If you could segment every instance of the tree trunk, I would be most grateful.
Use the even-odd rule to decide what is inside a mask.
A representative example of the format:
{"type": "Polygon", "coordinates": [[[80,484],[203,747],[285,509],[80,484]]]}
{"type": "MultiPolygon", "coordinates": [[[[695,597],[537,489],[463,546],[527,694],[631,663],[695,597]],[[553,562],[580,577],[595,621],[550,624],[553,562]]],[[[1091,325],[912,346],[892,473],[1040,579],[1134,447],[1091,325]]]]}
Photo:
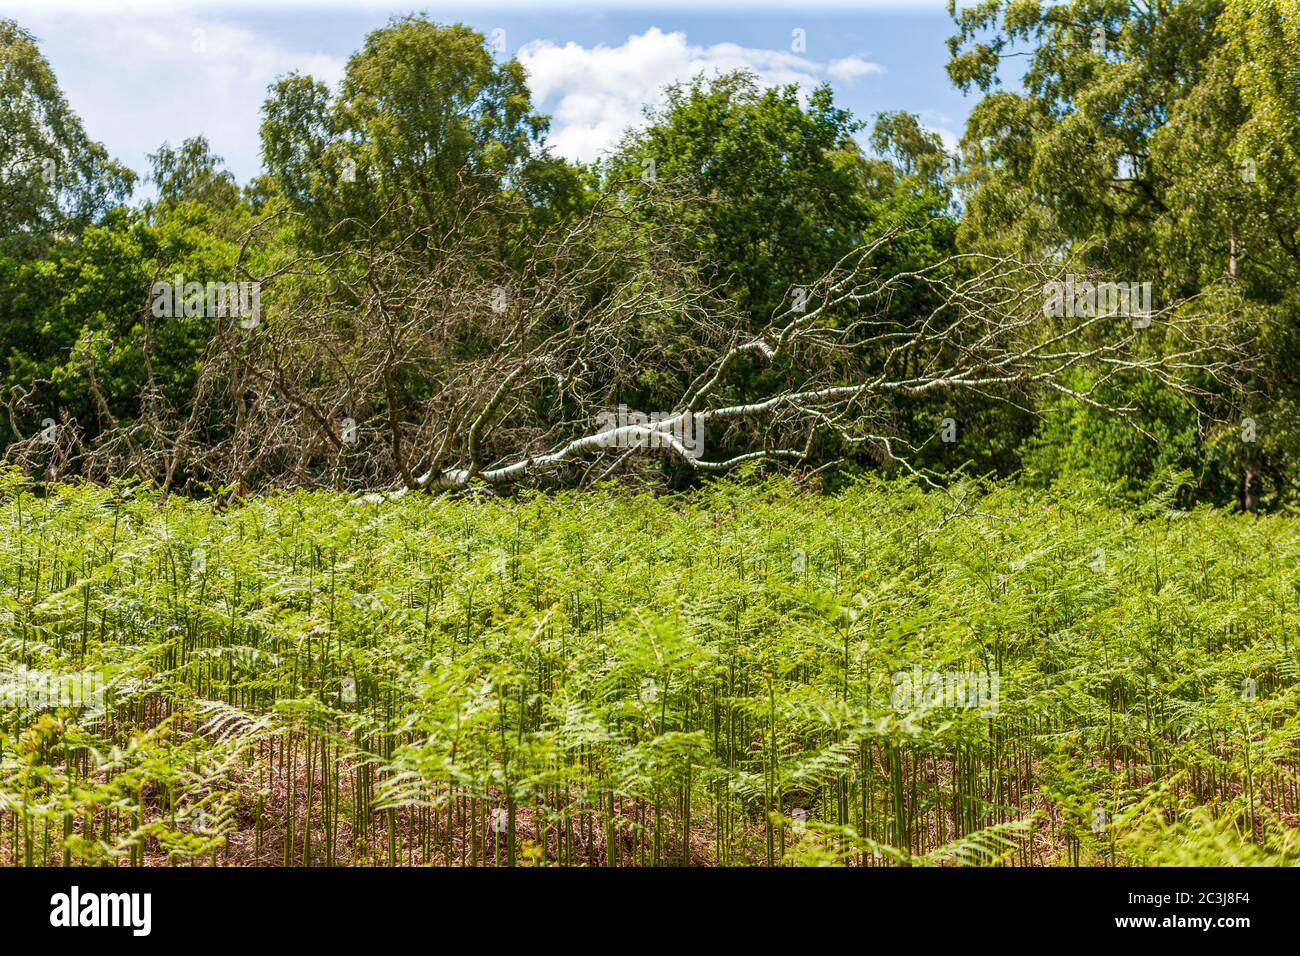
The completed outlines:
{"type": "Polygon", "coordinates": [[[1239,503],[1243,511],[1248,512],[1255,510],[1258,504],[1258,499],[1254,489],[1258,473],[1253,465],[1247,465],[1244,471],[1239,498],[1239,503]]]}

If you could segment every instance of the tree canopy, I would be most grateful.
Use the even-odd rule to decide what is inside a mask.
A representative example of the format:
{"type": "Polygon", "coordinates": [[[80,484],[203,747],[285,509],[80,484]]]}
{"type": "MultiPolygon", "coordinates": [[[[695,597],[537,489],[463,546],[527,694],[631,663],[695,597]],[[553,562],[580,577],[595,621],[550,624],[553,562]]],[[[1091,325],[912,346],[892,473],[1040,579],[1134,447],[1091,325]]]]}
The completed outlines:
{"type": "Polygon", "coordinates": [[[497,58],[481,33],[417,16],[398,17],[366,37],[335,88],[298,72],[277,79],[262,105],[262,175],[241,185],[201,135],[150,153],[148,201],[129,201],[137,178],[87,137],[30,34],[0,20],[0,338],[8,457],[32,468],[213,484],[340,483],[417,487],[534,473],[547,460],[551,481],[587,480],[638,462],[672,483],[691,482],[715,467],[792,461],[819,473],[914,469],[939,486],[959,472],[1018,474],[1045,482],[1085,471],[1145,496],[1173,473],[1191,473],[1195,496],[1250,508],[1293,500],[1299,453],[1296,309],[1300,116],[1294,63],[1296,0],[1204,0],[1148,5],[1109,0],[990,0],[953,10],[949,77],[976,100],[956,156],[915,115],[895,110],[860,119],[837,103],[832,88],[765,87],[749,72],[702,76],[672,86],[607,159],[585,166],[554,155],[520,61],[497,58]],[[588,432],[619,408],[661,409],[661,421],[710,420],[712,457],[700,462],[669,442],[660,456],[610,455],[588,432]],[[1142,289],[1155,304],[1130,328],[1092,314],[1042,315],[1048,288],[1142,289]],[[223,306],[243,293],[245,312],[223,306]]]}

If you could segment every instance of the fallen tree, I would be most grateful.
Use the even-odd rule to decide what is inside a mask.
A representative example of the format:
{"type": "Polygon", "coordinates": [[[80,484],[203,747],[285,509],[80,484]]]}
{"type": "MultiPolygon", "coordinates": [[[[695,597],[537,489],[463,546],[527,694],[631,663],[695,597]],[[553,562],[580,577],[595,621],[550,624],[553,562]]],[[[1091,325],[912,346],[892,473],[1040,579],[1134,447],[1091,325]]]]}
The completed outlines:
{"type": "Polygon", "coordinates": [[[706,264],[690,261],[674,229],[645,229],[640,213],[655,197],[632,199],[612,187],[581,218],[554,226],[540,241],[526,243],[481,226],[484,204],[468,201],[451,228],[414,230],[399,242],[360,239],[338,252],[257,277],[268,313],[255,323],[218,315],[192,406],[179,414],[144,400],[145,416],[128,424],[110,420],[91,444],[73,426],[64,430],[67,448],[32,437],[9,452],[18,461],[53,460],[92,476],[131,474],[171,487],[196,479],[240,493],[275,485],[328,485],[389,494],[547,481],[584,486],[624,473],[652,474],[665,463],[710,474],[758,461],[817,470],[862,450],[909,468],[922,442],[898,428],[892,412],[900,402],[943,396],[957,416],[964,396],[1029,405],[1038,393],[1055,392],[1108,411],[1145,430],[1133,407],[1104,397],[1110,384],[1142,375],[1197,401],[1228,391],[1245,361],[1244,336],[1233,308],[1202,299],[1144,304],[1135,296],[1082,296],[1078,290],[1113,289],[1096,276],[1075,278],[1063,260],[1032,262],[974,254],[955,255],[911,271],[887,272],[879,259],[908,233],[897,229],[864,241],[830,270],[793,289],[762,328],[748,328],[707,280],[706,264]],[[1070,384],[1079,368],[1094,372],[1087,390],[1070,384]]]}

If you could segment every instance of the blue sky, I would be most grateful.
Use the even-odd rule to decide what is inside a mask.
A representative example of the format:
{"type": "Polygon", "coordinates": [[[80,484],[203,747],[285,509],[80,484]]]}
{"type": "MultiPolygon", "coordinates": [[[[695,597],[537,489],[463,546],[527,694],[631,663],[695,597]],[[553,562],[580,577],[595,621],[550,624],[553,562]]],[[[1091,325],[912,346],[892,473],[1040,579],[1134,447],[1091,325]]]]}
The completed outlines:
{"type": "Polygon", "coordinates": [[[164,142],[204,133],[242,183],[260,171],[257,125],[266,85],[295,68],[334,84],[366,34],[397,14],[422,11],[441,22],[463,22],[500,41],[506,56],[518,56],[527,68],[537,107],[553,116],[551,143],[556,152],[584,161],[598,157],[640,116],[640,106],[673,80],[740,66],[751,68],[767,83],[795,82],[805,89],[829,81],[839,102],[864,120],[883,110],[909,109],[953,145],[973,102],[951,87],[945,72],[945,40],[953,31],[943,0],[859,0],[854,3],[726,2],[644,4],[618,2],[437,4],[408,5],[358,0],[198,3],[109,0],[4,0],[4,13],[35,33],[68,98],[93,137],[105,143],[113,155],[141,173],[147,168],[146,155],[164,142]]]}

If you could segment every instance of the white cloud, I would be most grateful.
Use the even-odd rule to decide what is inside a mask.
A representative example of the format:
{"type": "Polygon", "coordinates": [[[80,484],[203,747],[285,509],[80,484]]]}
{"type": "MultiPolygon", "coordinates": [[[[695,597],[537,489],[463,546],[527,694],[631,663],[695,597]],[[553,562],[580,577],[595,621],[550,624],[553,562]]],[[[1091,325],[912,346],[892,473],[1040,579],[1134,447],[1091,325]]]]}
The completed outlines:
{"type": "Polygon", "coordinates": [[[844,81],[851,80],[861,76],[882,74],[886,71],[882,66],[864,60],[856,56],[851,56],[832,61],[827,68],[827,72],[832,78],[844,81]]]}
{"type": "Polygon", "coordinates": [[[527,70],[535,104],[554,118],[549,141],[558,154],[589,162],[614,148],[624,131],[643,122],[642,106],[661,104],[663,88],[671,83],[689,80],[702,73],[709,76],[738,69],[754,71],[763,85],[797,85],[805,94],[829,79],[846,82],[862,76],[883,73],[885,68],[853,56],[825,64],[791,52],[721,43],[708,46],[690,44],[685,34],[651,28],[642,34],[629,36],[622,45],[585,47],[571,41],[562,46],[546,40],[533,41],[521,47],[516,55],[527,70]]]}
{"type": "Polygon", "coordinates": [[[333,85],[343,75],[343,60],[308,50],[290,50],[270,38],[212,16],[193,13],[182,8],[146,11],[107,4],[98,12],[30,13],[20,23],[35,34],[69,101],[83,121],[90,136],[105,143],[112,154],[142,175],[148,170],[145,157],[165,140],[175,145],[187,137],[203,134],[242,183],[256,175],[260,168],[260,115],[267,87],[279,76],[296,69],[333,85]]]}

